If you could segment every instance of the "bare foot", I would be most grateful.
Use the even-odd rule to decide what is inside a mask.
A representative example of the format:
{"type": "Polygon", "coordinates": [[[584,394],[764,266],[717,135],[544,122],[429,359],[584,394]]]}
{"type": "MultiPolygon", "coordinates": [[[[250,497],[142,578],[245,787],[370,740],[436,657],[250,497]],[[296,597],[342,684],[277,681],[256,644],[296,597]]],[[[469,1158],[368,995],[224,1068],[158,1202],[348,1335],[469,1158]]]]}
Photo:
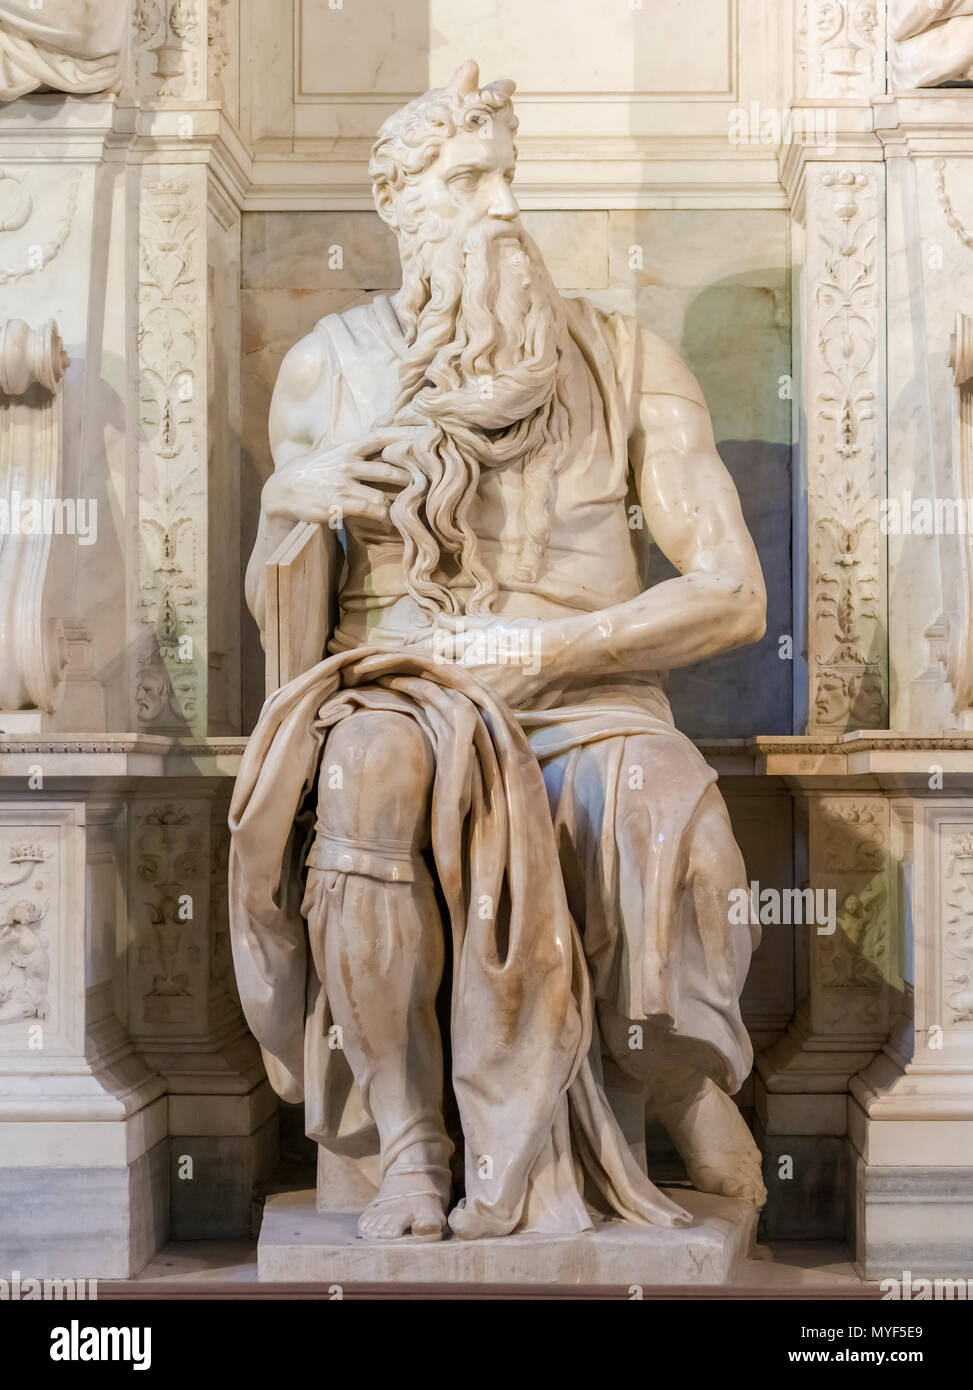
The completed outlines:
{"type": "Polygon", "coordinates": [[[760,1152],[746,1123],[732,1099],[709,1078],[698,1077],[683,1096],[652,1107],[654,1115],[666,1128],[674,1145],[685,1163],[689,1177],[697,1190],[750,1201],[759,1209],[766,1203],[767,1195],[762,1178],[760,1152]]]}
{"type": "Polygon", "coordinates": [[[442,1240],[446,1229],[446,1204],[448,1199],[449,1177],[448,1170],[392,1169],[386,1175],[379,1193],[362,1212],[358,1222],[359,1237],[388,1240],[410,1237],[428,1242],[442,1240]],[[446,1196],[440,1195],[445,1186],[446,1196]]]}

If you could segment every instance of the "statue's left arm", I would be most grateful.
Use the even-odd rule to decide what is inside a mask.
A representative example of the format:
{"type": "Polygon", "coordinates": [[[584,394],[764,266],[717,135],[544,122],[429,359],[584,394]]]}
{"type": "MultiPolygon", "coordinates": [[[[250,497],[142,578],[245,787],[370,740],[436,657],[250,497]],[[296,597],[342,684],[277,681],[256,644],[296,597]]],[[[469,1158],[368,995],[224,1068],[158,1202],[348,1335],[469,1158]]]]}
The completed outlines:
{"type": "Polygon", "coordinates": [[[738,494],[716,448],[709,412],[703,405],[677,394],[641,394],[629,443],[629,456],[646,525],[655,542],[680,574],[619,605],[546,625],[543,663],[544,677],[680,667],[760,639],[765,630],[766,592],[759,561],[742,514],[738,494]]]}

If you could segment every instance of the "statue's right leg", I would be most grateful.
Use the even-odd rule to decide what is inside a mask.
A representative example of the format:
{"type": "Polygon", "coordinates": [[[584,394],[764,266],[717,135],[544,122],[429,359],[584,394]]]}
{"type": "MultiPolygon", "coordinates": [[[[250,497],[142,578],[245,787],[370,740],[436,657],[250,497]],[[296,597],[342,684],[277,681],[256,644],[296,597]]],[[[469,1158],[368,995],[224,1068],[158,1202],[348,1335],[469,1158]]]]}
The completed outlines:
{"type": "Polygon", "coordinates": [[[450,1186],[449,1159],[452,1149],[443,1124],[443,1054],[434,1006],[444,961],[443,931],[431,879],[420,854],[428,835],[428,804],[434,769],[433,751],[420,727],[406,715],[361,710],[335,725],[326,743],[318,787],[317,834],[310,853],[305,908],[312,952],[350,1068],[381,1138],[381,1191],[360,1216],[359,1233],[367,1237],[394,1238],[410,1234],[434,1240],[443,1237],[450,1186]]]}

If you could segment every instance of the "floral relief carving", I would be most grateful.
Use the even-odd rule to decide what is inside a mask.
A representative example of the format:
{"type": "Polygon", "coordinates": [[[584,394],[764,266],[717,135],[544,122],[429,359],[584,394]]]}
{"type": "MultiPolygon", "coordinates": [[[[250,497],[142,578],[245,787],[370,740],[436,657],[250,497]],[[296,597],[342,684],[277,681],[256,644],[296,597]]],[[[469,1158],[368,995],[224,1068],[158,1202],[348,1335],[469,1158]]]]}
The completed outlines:
{"type": "Polygon", "coordinates": [[[185,97],[193,95],[199,76],[199,64],[195,43],[200,27],[197,12],[197,0],[138,0],[135,11],[134,74],[136,87],[141,95],[160,97],[185,97]]]}
{"type": "Polygon", "coordinates": [[[878,727],[885,724],[886,678],[883,560],[879,525],[877,446],[877,339],[876,190],[874,173],[844,169],[824,172],[819,184],[814,231],[817,244],[812,269],[815,285],[809,337],[814,346],[809,393],[809,445],[814,465],[808,505],[812,545],[811,642],[812,720],[815,727],[840,729],[878,727]]]}
{"type": "Polygon", "coordinates": [[[32,1019],[45,1020],[49,1012],[50,955],[47,921],[51,901],[45,894],[44,867],[53,855],[42,843],[26,841],[9,845],[6,853],[13,873],[0,878],[0,1024],[32,1019]]]}
{"type": "Polygon", "coordinates": [[[891,978],[888,813],[887,803],[824,797],[816,806],[812,826],[812,870],[815,886],[834,891],[834,931],[815,935],[812,991],[817,1022],[823,1027],[880,1037],[887,1028],[889,1015],[888,982],[891,978]]]}
{"type": "Polygon", "coordinates": [[[946,908],[945,953],[945,998],[951,1024],[973,1023],[973,831],[950,834],[945,852],[944,899],[946,908]]]}
{"type": "Polygon", "coordinates": [[[136,960],[137,990],[145,1023],[187,1023],[201,982],[200,970],[204,954],[199,941],[199,881],[203,874],[203,826],[198,810],[170,803],[156,806],[136,820],[135,892],[150,890],[142,899],[137,917],[141,924],[136,960]]]}
{"type": "Polygon", "coordinates": [[[147,446],[141,456],[139,626],[150,630],[139,641],[135,704],[139,723],[161,730],[185,732],[205,717],[200,696],[202,680],[201,568],[199,514],[202,496],[199,464],[203,450],[198,398],[202,345],[200,293],[205,281],[200,240],[204,210],[193,186],[185,179],[166,177],[147,185],[143,192],[139,324],[140,424],[147,446]]]}

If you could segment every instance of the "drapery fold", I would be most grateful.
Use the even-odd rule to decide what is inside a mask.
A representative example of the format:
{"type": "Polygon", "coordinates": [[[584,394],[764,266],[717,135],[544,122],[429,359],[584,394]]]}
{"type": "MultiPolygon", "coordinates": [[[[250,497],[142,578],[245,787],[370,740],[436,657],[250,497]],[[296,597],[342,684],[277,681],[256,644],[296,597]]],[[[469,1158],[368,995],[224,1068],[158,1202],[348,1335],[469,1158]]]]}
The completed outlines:
{"type": "Polygon", "coordinates": [[[10,101],[43,85],[71,94],[86,94],[108,90],[117,83],[129,6],[122,0],[44,0],[43,6],[31,6],[28,0],[0,0],[0,101],[10,101]]]}
{"type": "Polygon", "coordinates": [[[328,728],[359,708],[392,710],[417,720],[437,757],[431,807],[431,849],[454,941],[450,1030],[454,1086],[467,1150],[465,1198],[449,1217],[454,1232],[465,1237],[494,1236],[527,1229],[570,1234],[592,1225],[582,1195],[584,1169],[608,1205],[628,1219],[665,1225],[689,1224],[690,1216],[656,1189],[638,1167],[610,1109],[591,1050],[593,1008],[589,976],[577,930],[568,910],[541,768],[514,715],[468,672],[423,654],[363,648],[327,659],[268,698],[243,758],[231,806],[230,926],[243,1012],[263,1049],[274,1088],[289,1101],[306,1095],[316,1138],[344,1153],[362,1152],[374,1133],[340,1050],[329,1049],[325,1035],[327,982],[317,979],[309,955],[299,887],[308,829],[299,814],[315,779],[328,728]]]}

